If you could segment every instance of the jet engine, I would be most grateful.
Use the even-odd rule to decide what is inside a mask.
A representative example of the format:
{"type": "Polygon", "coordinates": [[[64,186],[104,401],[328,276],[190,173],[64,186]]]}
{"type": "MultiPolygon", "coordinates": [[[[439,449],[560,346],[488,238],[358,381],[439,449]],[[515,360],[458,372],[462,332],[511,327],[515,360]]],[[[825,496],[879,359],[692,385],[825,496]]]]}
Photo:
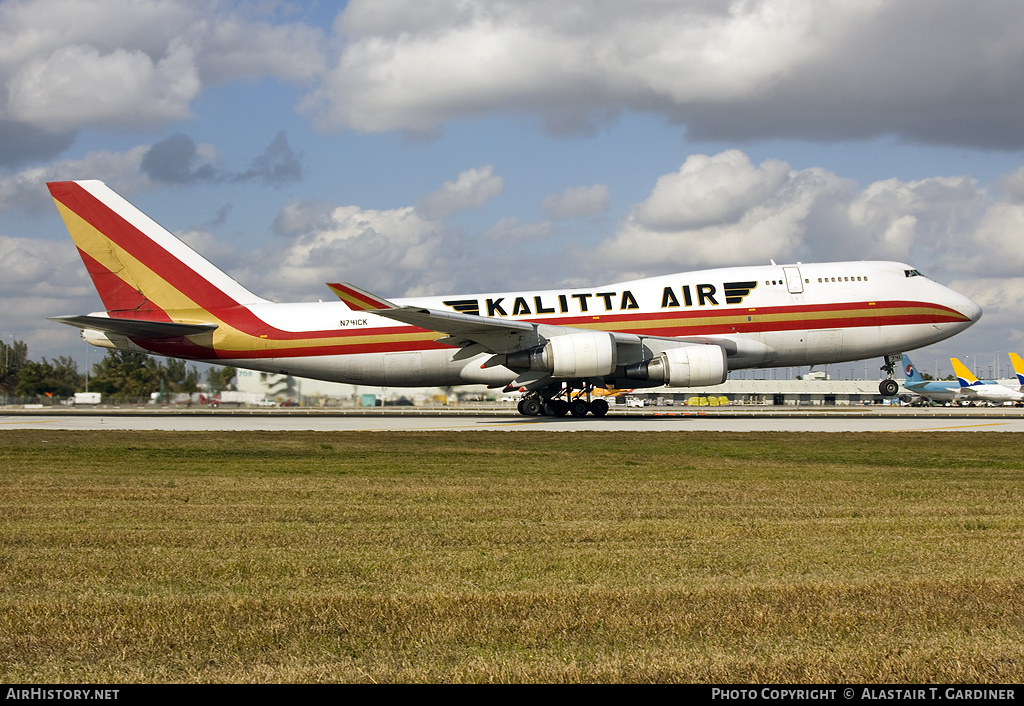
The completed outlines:
{"type": "Polygon", "coordinates": [[[512,369],[523,369],[550,372],[555,378],[580,378],[609,375],[614,372],[616,365],[616,345],[614,337],[609,332],[597,331],[585,331],[578,333],[551,337],[545,345],[507,355],[505,365],[512,369]]]}
{"type": "Polygon", "coordinates": [[[672,387],[690,387],[722,384],[726,379],[728,370],[725,349],[715,345],[693,345],[669,349],[650,359],[626,367],[625,374],[627,379],[646,380],[661,382],[672,387]]]}
{"type": "Polygon", "coordinates": [[[81,335],[84,340],[94,346],[111,349],[148,353],[149,351],[137,345],[130,340],[125,335],[116,333],[99,331],[92,329],[81,329],[81,335]]]}

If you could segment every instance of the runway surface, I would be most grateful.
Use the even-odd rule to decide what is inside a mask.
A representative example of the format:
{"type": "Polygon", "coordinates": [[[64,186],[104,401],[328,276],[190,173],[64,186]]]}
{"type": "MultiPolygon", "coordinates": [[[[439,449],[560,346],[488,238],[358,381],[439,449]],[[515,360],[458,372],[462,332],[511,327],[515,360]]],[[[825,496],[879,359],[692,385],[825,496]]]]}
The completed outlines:
{"type": "Polygon", "coordinates": [[[797,411],[766,410],[762,408],[712,412],[668,410],[612,413],[603,418],[579,418],[523,417],[517,414],[491,411],[473,411],[329,412],[300,410],[291,412],[106,410],[72,411],[3,410],[0,414],[0,429],[183,431],[303,430],[324,431],[560,431],[710,431],[755,432],[778,431],[807,432],[983,431],[1024,432],[1024,411],[1017,409],[868,409],[797,411]]]}

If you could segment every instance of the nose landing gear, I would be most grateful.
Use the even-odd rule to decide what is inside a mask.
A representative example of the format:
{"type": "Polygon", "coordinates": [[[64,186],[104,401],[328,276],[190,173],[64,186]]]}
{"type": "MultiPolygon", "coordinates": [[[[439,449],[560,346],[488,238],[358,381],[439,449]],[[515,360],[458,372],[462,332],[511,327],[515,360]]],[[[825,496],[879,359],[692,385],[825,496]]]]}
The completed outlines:
{"type": "Polygon", "coordinates": [[[880,394],[885,397],[893,397],[899,392],[899,384],[893,378],[896,365],[902,361],[902,354],[898,355],[886,355],[884,359],[884,364],[880,369],[886,372],[888,378],[880,382],[879,387],[880,394]]]}

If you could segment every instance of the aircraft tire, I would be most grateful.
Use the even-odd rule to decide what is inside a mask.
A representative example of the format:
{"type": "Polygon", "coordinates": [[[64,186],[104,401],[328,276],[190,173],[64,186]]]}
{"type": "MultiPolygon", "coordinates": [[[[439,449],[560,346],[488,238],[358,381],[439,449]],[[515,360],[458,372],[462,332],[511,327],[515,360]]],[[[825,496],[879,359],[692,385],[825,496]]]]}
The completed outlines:
{"type": "Polygon", "coordinates": [[[573,416],[578,417],[585,417],[590,411],[590,406],[585,400],[576,400],[570,404],[570,411],[573,416]]]}
{"type": "Polygon", "coordinates": [[[544,412],[540,401],[532,398],[530,399],[523,400],[522,405],[521,413],[527,416],[539,416],[544,412]]]}
{"type": "Polygon", "coordinates": [[[879,385],[879,392],[885,397],[893,397],[898,393],[899,385],[895,380],[887,379],[889,380],[883,380],[879,385]]]}
{"type": "Polygon", "coordinates": [[[568,413],[569,409],[569,404],[562,400],[549,400],[544,403],[544,415],[555,417],[561,417],[568,413]]]}
{"type": "Polygon", "coordinates": [[[607,401],[602,399],[596,399],[591,404],[591,413],[596,417],[602,417],[606,415],[609,410],[609,405],[607,401]]]}

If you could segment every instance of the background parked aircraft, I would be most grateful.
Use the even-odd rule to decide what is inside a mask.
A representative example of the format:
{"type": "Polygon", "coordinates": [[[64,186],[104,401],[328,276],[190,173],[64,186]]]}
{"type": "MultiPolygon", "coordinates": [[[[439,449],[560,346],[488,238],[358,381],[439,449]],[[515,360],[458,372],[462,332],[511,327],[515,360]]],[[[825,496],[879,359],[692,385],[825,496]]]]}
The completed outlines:
{"type": "Polygon", "coordinates": [[[1021,389],[1024,390],[1024,360],[1022,360],[1021,356],[1016,353],[1011,353],[1009,354],[1017,380],[1021,389]]]}
{"type": "Polygon", "coordinates": [[[1007,387],[993,381],[979,381],[963,363],[956,358],[951,358],[950,360],[960,385],[960,392],[963,397],[975,402],[980,401],[999,403],[1004,402],[1010,402],[1021,403],[1024,399],[1024,392],[1007,387]]]}
{"type": "Polygon", "coordinates": [[[902,358],[903,370],[906,376],[906,380],[903,385],[905,389],[924,398],[938,402],[950,402],[956,399],[960,390],[960,384],[955,381],[926,381],[914,365],[908,355],[904,354],[902,358]]]}

